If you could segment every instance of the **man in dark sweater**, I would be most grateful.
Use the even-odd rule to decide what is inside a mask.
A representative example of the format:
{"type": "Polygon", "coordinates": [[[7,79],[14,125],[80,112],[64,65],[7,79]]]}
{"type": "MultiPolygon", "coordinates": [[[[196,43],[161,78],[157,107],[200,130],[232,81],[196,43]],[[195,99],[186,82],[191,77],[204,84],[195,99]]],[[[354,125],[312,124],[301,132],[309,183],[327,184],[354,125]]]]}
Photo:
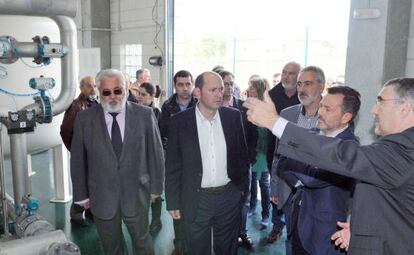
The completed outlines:
{"type": "MultiPolygon", "coordinates": [[[[277,113],[279,113],[286,108],[300,103],[298,97],[296,85],[299,72],[301,68],[300,64],[295,62],[288,62],[284,67],[282,71],[281,78],[281,82],[274,87],[269,91],[269,95],[275,105],[277,113]]],[[[283,228],[285,224],[282,220],[283,212],[277,209],[277,201],[272,200],[272,218],[273,228],[268,236],[267,241],[268,243],[272,243],[279,239],[281,235],[283,228]]],[[[272,135],[268,139],[267,154],[268,154],[267,158],[272,159],[275,152],[276,137],[272,135]]],[[[272,163],[269,159],[268,164],[268,169],[272,169],[272,163]]]]}

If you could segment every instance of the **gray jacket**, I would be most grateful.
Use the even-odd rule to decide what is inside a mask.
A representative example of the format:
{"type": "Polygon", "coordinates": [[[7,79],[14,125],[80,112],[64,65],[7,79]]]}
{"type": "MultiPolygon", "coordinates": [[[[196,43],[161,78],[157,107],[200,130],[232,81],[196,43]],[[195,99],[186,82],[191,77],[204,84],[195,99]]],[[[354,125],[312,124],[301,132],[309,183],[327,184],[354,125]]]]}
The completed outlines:
{"type": "Polygon", "coordinates": [[[164,173],[164,156],[156,119],[151,108],[127,102],[124,139],[121,157],[118,161],[113,149],[105,121],[103,107],[99,105],[78,113],[75,123],[71,152],[71,174],[73,186],[73,201],[81,201],[89,197],[92,213],[100,219],[112,219],[120,206],[123,214],[128,217],[136,216],[140,212],[148,212],[150,200],[150,193],[159,194],[163,193],[164,173]]]}

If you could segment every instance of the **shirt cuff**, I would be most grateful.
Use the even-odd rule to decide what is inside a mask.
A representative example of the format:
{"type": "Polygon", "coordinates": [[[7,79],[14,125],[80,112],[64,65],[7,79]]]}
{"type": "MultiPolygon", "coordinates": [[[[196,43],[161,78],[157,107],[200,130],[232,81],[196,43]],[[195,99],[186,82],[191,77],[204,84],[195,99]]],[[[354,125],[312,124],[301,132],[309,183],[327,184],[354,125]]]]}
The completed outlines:
{"type": "Polygon", "coordinates": [[[79,201],[74,202],[74,204],[81,205],[82,205],[89,202],[89,198],[79,201]]]}
{"type": "Polygon", "coordinates": [[[280,116],[273,126],[272,131],[272,133],[280,139],[283,134],[287,124],[288,124],[288,121],[285,119],[281,117],[280,116]]]}

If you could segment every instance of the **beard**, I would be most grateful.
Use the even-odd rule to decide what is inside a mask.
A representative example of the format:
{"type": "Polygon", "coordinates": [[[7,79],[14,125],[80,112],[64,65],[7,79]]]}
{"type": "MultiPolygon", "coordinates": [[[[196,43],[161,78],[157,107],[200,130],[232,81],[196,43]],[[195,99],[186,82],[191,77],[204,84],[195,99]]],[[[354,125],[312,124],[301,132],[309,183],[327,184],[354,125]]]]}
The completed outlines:
{"type": "Polygon", "coordinates": [[[112,113],[116,112],[120,112],[123,107],[125,106],[127,99],[127,95],[126,95],[122,98],[121,102],[114,102],[116,103],[106,102],[101,100],[101,104],[104,110],[109,112],[112,113]]]}
{"type": "Polygon", "coordinates": [[[308,95],[304,93],[300,93],[298,96],[298,98],[301,104],[305,106],[307,106],[311,104],[316,101],[319,97],[318,95],[314,96],[308,95]],[[306,99],[302,99],[301,96],[307,96],[307,98],[306,99]]]}
{"type": "Polygon", "coordinates": [[[292,90],[296,88],[296,83],[286,84],[282,82],[282,86],[287,90],[292,90]]]}

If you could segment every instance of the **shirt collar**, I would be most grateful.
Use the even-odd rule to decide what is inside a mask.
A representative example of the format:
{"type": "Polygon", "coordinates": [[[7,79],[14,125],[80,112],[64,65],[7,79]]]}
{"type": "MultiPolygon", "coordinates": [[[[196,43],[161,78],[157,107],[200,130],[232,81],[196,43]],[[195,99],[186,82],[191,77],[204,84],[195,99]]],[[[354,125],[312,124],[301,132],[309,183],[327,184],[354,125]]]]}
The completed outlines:
{"type": "Polygon", "coordinates": [[[349,127],[348,123],[344,128],[337,130],[334,131],[330,133],[325,133],[322,131],[320,131],[320,133],[328,137],[335,137],[341,133],[349,127]]]}
{"type": "Polygon", "coordinates": [[[219,111],[217,110],[215,114],[212,119],[212,120],[207,119],[201,112],[199,109],[199,103],[198,102],[195,108],[196,112],[196,113],[200,119],[200,120],[205,121],[213,122],[216,121],[219,116],[219,111]]]}

